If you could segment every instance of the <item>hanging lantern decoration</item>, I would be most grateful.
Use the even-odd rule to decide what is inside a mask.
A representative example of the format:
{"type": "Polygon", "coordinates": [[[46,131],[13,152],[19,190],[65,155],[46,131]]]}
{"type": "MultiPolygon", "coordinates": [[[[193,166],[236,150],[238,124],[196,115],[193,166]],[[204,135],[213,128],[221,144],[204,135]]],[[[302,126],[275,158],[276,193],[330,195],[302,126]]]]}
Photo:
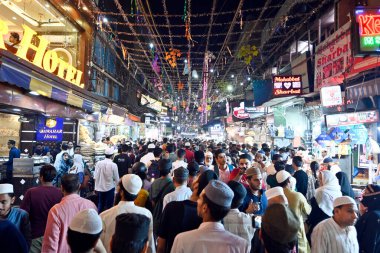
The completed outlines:
{"type": "Polygon", "coordinates": [[[171,48],[169,51],[170,52],[165,52],[165,60],[167,60],[171,67],[174,68],[177,66],[177,58],[179,58],[181,57],[181,53],[180,50],[171,48]]]}
{"type": "Polygon", "coordinates": [[[207,105],[206,110],[209,111],[211,110],[211,105],[207,105]]]}
{"type": "Polygon", "coordinates": [[[245,45],[240,48],[238,52],[238,58],[243,60],[243,61],[246,65],[250,65],[254,57],[257,57],[259,54],[258,48],[254,45],[245,45]]]}
{"type": "Polygon", "coordinates": [[[181,82],[179,82],[178,85],[178,90],[183,90],[184,88],[184,84],[181,82]]]}
{"type": "Polygon", "coordinates": [[[177,111],[177,107],[175,106],[173,106],[172,109],[173,112],[176,112],[177,111]]]}
{"type": "Polygon", "coordinates": [[[184,100],[181,102],[181,106],[184,108],[186,108],[186,104],[187,105],[185,100],[184,100]]]}
{"type": "Polygon", "coordinates": [[[192,72],[192,78],[197,79],[198,79],[199,76],[198,75],[197,71],[194,69],[192,72]]]}

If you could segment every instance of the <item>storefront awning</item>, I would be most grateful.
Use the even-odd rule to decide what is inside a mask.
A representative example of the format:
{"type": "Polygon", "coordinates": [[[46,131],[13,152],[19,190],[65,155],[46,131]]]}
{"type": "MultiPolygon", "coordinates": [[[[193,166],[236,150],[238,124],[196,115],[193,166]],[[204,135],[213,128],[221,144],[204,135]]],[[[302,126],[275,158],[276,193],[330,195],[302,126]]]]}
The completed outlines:
{"type": "Polygon", "coordinates": [[[129,113],[128,114],[129,119],[135,122],[141,122],[141,118],[133,114],[129,113]]]}
{"type": "Polygon", "coordinates": [[[357,85],[351,86],[346,88],[346,98],[349,100],[356,100],[372,96],[380,95],[380,80],[374,79],[363,82],[357,85]]]}
{"type": "Polygon", "coordinates": [[[74,106],[90,112],[105,112],[107,109],[107,105],[99,103],[75,94],[73,90],[63,88],[53,80],[40,74],[23,64],[21,64],[7,57],[1,57],[0,72],[0,82],[8,83],[24,89],[36,92],[42,96],[50,98],[66,104],[74,106]]]}

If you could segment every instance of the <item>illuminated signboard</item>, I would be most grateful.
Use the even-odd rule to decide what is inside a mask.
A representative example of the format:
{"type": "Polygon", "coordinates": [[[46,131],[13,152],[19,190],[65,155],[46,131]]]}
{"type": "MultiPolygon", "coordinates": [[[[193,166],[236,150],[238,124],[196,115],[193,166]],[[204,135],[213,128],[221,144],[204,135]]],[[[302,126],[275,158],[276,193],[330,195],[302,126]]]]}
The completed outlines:
{"type": "Polygon", "coordinates": [[[42,116],[41,115],[38,125],[36,133],[36,140],[39,141],[62,141],[63,135],[63,118],[46,118],[42,116]]]}
{"type": "Polygon", "coordinates": [[[289,76],[274,76],[273,79],[273,96],[275,97],[290,96],[298,95],[302,94],[302,76],[300,75],[293,75],[289,76]]]}
{"type": "Polygon", "coordinates": [[[162,102],[161,102],[150,97],[142,94],[141,97],[141,105],[146,106],[158,112],[161,112],[162,110],[162,102]]]}
{"type": "Polygon", "coordinates": [[[356,28],[356,33],[359,53],[364,54],[372,53],[376,53],[380,52],[380,12],[376,9],[357,8],[355,11],[356,28]]]}
{"type": "Polygon", "coordinates": [[[340,86],[330,86],[326,87],[322,87],[321,90],[321,97],[322,105],[325,106],[335,106],[342,105],[343,101],[342,98],[342,94],[340,86]]]}
{"type": "MultiPolygon", "coordinates": [[[[50,73],[56,73],[57,76],[83,89],[85,84],[81,83],[83,74],[83,72],[77,69],[65,61],[59,58],[57,52],[54,50],[47,50],[50,42],[42,36],[37,36],[39,42],[37,47],[34,42],[37,32],[36,32],[27,26],[23,24],[23,36],[19,44],[19,48],[17,49],[16,56],[30,62],[36,66],[50,73]],[[33,59],[28,59],[27,55],[30,49],[35,52],[33,59]]],[[[0,20],[0,49],[7,50],[5,46],[4,39],[4,35],[8,34],[8,27],[4,21],[0,20]]]]}
{"type": "Polygon", "coordinates": [[[373,110],[369,111],[367,111],[351,113],[346,113],[330,115],[326,115],[326,124],[328,128],[331,127],[336,127],[348,125],[352,125],[368,123],[376,123],[379,119],[379,115],[377,111],[373,110]]]}

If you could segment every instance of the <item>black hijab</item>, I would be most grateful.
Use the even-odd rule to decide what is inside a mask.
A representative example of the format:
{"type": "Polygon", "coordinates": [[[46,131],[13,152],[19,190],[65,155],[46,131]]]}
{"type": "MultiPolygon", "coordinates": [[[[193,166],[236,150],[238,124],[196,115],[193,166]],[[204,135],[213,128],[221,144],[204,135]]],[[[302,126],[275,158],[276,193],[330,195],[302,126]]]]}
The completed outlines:
{"type": "Polygon", "coordinates": [[[352,198],[355,198],[355,196],[352,188],[349,181],[348,177],[346,173],[341,171],[341,172],[336,173],[336,177],[338,178],[339,184],[341,187],[341,191],[343,196],[348,196],[352,198]]]}

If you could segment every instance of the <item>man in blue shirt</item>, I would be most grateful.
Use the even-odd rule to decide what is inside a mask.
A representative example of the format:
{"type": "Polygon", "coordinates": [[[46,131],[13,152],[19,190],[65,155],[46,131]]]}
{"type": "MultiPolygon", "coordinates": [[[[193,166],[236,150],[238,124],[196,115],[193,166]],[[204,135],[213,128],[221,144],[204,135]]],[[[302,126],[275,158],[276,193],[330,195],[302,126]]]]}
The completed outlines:
{"type": "Polygon", "coordinates": [[[252,167],[246,170],[247,181],[249,185],[247,189],[247,194],[242,204],[239,208],[240,211],[250,214],[259,215],[263,215],[267,207],[267,199],[265,195],[265,190],[262,189],[262,175],[260,169],[252,167]]]}
{"type": "Polygon", "coordinates": [[[42,156],[50,156],[50,151],[48,147],[43,145],[44,144],[40,142],[38,143],[37,143],[33,150],[33,155],[42,156]]]}
{"type": "Polygon", "coordinates": [[[6,173],[7,181],[10,182],[12,181],[13,177],[13,159],[16,158],[20,158],[20,150],[15,147],[16,143],[14,140],[9,140],[7,144],[9,149],[10,149],[9,154],[9,160],[2,165],[7,165],[6,173]]]}

